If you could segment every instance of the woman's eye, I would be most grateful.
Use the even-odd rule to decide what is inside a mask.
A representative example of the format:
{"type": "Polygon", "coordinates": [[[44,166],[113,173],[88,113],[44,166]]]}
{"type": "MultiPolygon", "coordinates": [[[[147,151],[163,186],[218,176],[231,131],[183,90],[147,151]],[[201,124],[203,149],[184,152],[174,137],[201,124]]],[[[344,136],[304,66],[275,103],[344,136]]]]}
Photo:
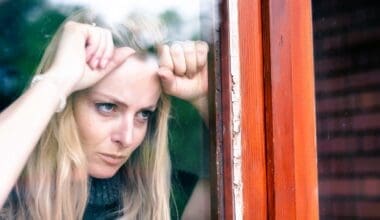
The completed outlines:
{"type": "Polygon", "coordinates": [[[102,113],[110,113],[115,111],[117,106],[115,105],[117,104],[109,103],[97,103],[95,104],[97,111],[98,111],[102,113]]]}
{"type": "Polygon", "coordinates": [[[140,112],[139,111],[138,118],[139,119],[145,121],[149,120],[149,119],[153,113],[152,111],[148,110],[144,110],[140,112]]]}

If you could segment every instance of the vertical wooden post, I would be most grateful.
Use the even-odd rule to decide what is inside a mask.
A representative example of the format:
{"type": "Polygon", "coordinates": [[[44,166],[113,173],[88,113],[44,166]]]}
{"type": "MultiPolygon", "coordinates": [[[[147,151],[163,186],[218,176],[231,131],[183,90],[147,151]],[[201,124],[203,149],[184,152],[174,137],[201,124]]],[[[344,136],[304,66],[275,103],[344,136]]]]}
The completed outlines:
{"type": "Polygon", "coordinates": [[[242,160],[243,199],[243,207],[244,205],[243,215],[244,219],[267,219],[267,201],[266,178],[265,141],[265,124],[263,64],[262,35],[261,4],[261,0],[240,0],[238,5],[239,15],[239,29],[241,80],[241,102],[242,106],[241,119],[242,160]]]}
{"type": "Polygon", "coordinates": [[[307,0],[263,0],[262,13],[263,11],[264,67],[265,89],[266,121],[267,166],[268,196],[268,219],[318,219],[317,161],[316,148],[316,139],[314,85],[312,35],[311,2],[307,0]]]}

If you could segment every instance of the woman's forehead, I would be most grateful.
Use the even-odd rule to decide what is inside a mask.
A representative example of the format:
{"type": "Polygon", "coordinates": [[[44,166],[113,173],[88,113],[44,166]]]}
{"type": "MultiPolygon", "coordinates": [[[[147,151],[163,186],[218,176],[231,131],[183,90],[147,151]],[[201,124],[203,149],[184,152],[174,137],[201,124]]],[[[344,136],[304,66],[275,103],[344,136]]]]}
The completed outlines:
{"type": "Polygon", "coordinates": [[[115,69],[109,73],[100,81],[96,85],[90,89],[90,93],[102,93],[114,96],[119,99],[126,100],[136,100],[136,98],[143,99],[139,101],[156,102],[161,94],[161,85],[157,73],[158,67],[157,63],[152,60],[143,60],[134,56],[130,56],[132,57],[127,58],[125,62],[115,69]]]}
{"type": "Polygon", "coordinates": [[[98,84],[110,83],[109,82],[113,83],[117,83],[119,80],[125,83],[131,84],[136,83],[141,83],[145,81],[155,83],[159,83],[159,79],[157,74],[158,66],[157,62],[153,59],[148,59],[139,57],[135,55],[131,55],[120,65],[110,72],[106,74],[106,75],[98,84]]]}

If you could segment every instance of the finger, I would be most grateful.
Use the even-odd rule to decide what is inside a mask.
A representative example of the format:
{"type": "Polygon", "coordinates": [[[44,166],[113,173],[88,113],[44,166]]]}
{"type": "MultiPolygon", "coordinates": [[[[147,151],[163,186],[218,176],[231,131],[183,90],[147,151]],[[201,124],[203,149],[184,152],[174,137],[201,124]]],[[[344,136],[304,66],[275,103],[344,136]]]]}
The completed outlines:
{"type": "Polygon", "coordinates": [[[165,44],[159,47],[159,65],[160,67],[164,67],[171,70],[172,71],[174,71],[174,67],[172,59],[170,52],[170,50],[169,46],[165,44]]]}
{"type": "Polygon", "coordinates": [[[186,72],[186,63],[184,53],[182,46],[178,43],[174,43],[170,48],[170,52],[173,62],[174,67],[174,71],[173,71],[176,75],[183,76],[186,72]]]}
{"type": "Polygon", "coordinates": [[[188,42],[184,42],[183,47],[186,65],[186,76],[190,78],[193,78],[197,71],[197,60],[195,44],[193,41],[186,41],[188,42]]]}
{"type": "Polygon", "coordinates": [[[106,47],[100,63],[100,67],[103,68],[105,68],[109,61],[112,56],[114,48],[114,46],[111,32],[108,30],[106,30],[105,33],[105,37],[106,47]]]}
{"type": "Polygon", "coordinates": [[[160,67],[157,72],[161,82],[163,88],[165,93],[172,94],[172,91],[175,91],[176,87],[175,86],[175,78],[176,78],[172,71],[169,69],[164,67],[160,67]]]}
{"type": "Polygon", "coordinates": [[[121,48],[117,48],[113,51],[113,55],[110,60],[106,68],[101,72],[108,73],[112,71],[116,68],[123,64],[126,59],[130,56],[135,53],[135,52],[136,51],[131,48],[127,47],[123,47],[121,48]]]}
{"type": "Polygon", "coordinates": [[[94,55],[91,59],[90,61],[90,65],[93,69],[98,67],[99,64],[102,56],[105,50],[106,44],[106,38],[104,30],[100,28],[96,28],[97,33],[99,36],[99,40],[98,45],[96,51],[94,55]]]}
{"type": "Polygon", "coordinates": [[[86,62],[90,64],[90,61],[94,56],[97,50],[100,39],[100,35],[94,30],[97,30],[93,27],[89,25],[88,26],[88,31],[89,35],[86,42],[86,62]]]}
{"type": "Polygon", "coordinates": [[[196,49],[197,63],[197,70],[199,71],[205,67],[207,63],[207,56],[209,48],[207,43],[203,41],[197,41],[195,44],[196,49]]]}

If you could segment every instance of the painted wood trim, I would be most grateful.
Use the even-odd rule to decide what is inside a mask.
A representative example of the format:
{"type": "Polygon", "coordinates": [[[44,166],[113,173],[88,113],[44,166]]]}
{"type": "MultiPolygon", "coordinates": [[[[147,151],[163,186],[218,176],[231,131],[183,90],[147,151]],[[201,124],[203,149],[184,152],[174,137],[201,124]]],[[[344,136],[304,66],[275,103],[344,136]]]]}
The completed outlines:
{"type": "Polygon", "coordinates": [[[239,15],[240,62],[241,72],[241,101],[242,105],[241,120],[242,159],[243,200],[244,207],[243,214],[243,219],[267,219],[267,201],[266,178],[265,132],[264,86],[263,68],[262,32],[261,5],[261,0],[240,0],[238,5],[239,15]]]}
{"type": "Polygon", "coordinates": [[[223,0],[218,3],[219,15],[219,34],[216,38],[215,46],[214,69],[214,74],[209,76],[209,81],[213,88],[209,87],[210,107],[210,124],[211,146],[211,160],[216,163],[211,165],[210,173],[211,179],[211,219],[234,219],[234,212],[232,186],[232,143],[231,120],[231,113],[232,109],[231,102],[231,84],[230,63],[229,50],[230,46],[229,23],[229,15],[228,0],[223,0]]]}
{"type": "Polygon", "coordinates": [[[263,15],[264,75],[266,119],[267,166],[268,202],[268,219],[318,219],[318,202],[317,169],[315,110],[313,62],[311,1],[306,0],[263,0],[262,11],[263,15]]]}

